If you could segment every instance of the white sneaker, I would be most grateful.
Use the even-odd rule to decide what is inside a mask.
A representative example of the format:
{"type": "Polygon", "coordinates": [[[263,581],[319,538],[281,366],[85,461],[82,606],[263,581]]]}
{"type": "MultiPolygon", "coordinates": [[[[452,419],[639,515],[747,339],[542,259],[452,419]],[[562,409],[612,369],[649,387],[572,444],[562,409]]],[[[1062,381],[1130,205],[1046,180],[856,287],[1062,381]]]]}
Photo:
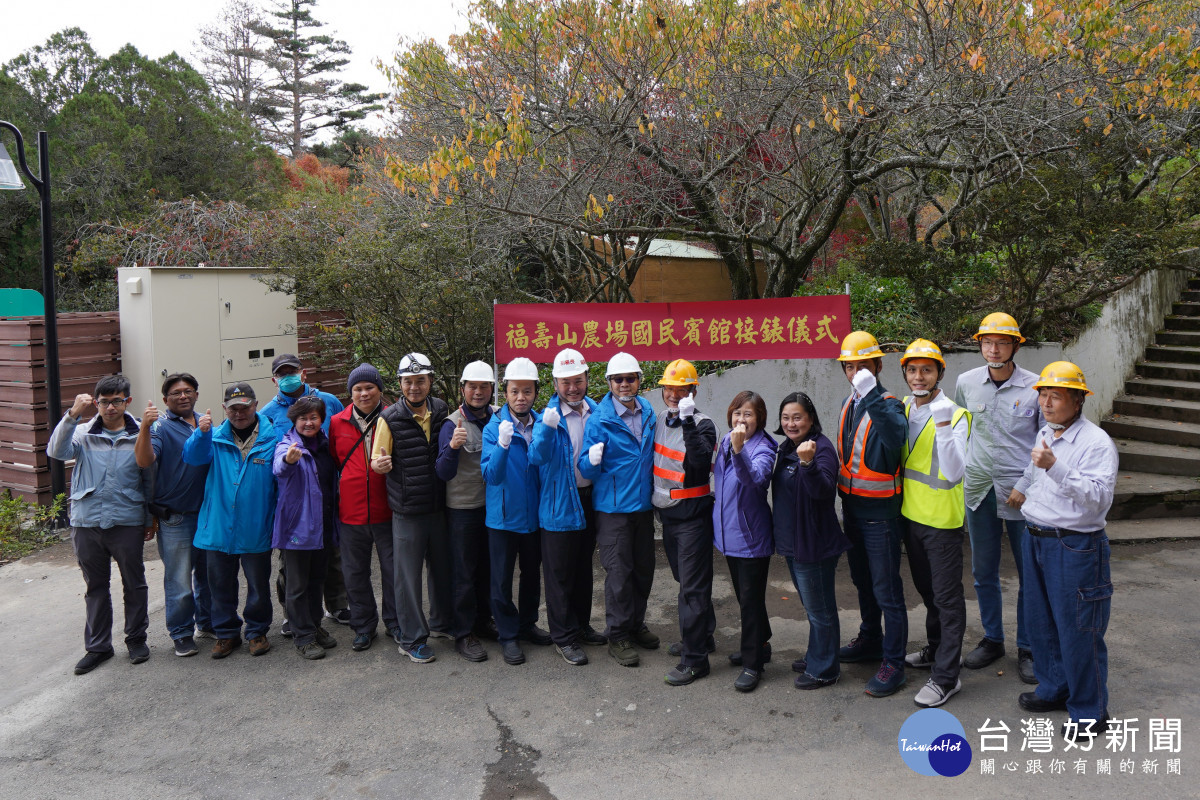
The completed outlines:
{"type": "Polygon", "coordinates": [[[928,644],[919,651],[907,654],[905,658],[905,662],[907,666],[915,668],[930,669],[934,664],[934,650],[928,644]]]}
{"type": "Polygon", "coordinates": [[[915,704],[922,707],[931,708],[938,707],[944,704],[955,694],[961,690],[961,680],[957,680],[954,686],[948,690],[938,684],[931,678],[917,694],[914,699],[915,704]]]}

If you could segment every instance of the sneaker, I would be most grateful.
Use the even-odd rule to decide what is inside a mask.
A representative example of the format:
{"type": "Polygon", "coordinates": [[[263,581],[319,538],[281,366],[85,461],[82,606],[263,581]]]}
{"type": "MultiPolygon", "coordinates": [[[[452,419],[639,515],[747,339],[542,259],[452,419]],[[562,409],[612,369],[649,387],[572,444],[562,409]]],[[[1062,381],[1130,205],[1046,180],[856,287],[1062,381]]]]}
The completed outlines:
{"type": "MultiPolygon", "coordinates": [[[[741,652],[737,651],[728,655],[728,659],[730,664],[734,666],[743,666],[743,658],[741,652]]],[[[763,664],[769,663],[772,659],[772,646],[768,641],[763,648],[763,664]]]]}
{"type": "Polygon", "coordinates": [[[352,641],[352,650],[361,652],[369,649],[377,635],[375,631],[357,634],[352,641]]]}
{"type": "Polygon", "coordinates": [[[856,637],[846,646],[840,648],[838,656],[840,661],[844,663],[852,663],[882,659],[882,641],[878,639],[868,639],[861,635],[856,637]]]}
{"type": "Polygon", "coordinates": [[[963,658],[962,665],[969,669],[980,669],[989,665],[1006,654],[1003,642],[994,641],[985,637],[974,650],[963,658]]]}
{"type": "Polygon", "coordinates": [[[144,640],[127,644],[128,658],[132,664],[140,664],[146,662],[150,656],[150,651],[146,642],[144,640]]]}
{"type": "MultiPolygon", "coordinates": [[[[683,647],[682,642],[674,642],[669,645],[667,652],[671,657],[682,657],[683,653],[683,647]]],[[[716,651],[715,639],[710,635],[705,644],[706,652],[710,654],[716,651]]]]}
{"type": "Polygon", "coordinates": [[[868,695],[875,697],[886,697],[895,693],[907,683],[904,667],[895,666],[889,662],[883,662],[876,675],[868,681],[865,691],[868,695]]]}
{"type": "Polygon", "coordinates": [[[799,658],[793,661],[791,667],[794,672],[802,674],[807,673],[807,662],[806,657],[799,658]]]}
{"type": "Polygon", "coordinates": [[[455,650],[462,658],[470,662],[477,663],[488,660],[488,655],[477,637],[472,634],[455,640],[455,650]]]}
{"type": "Polygon", "coordinates": [[[595,630],[591,625],[584,626],[577,640],[579,644],[594,646],[602,646],[608,644],[608,638],[604,635],[595,630]]]}
{"type": "Polygon", "coordinates": [[[805,673],[800,673],[794,680],[794,687],[800,690],[813,690],[833,685],[837,683],[840,678],[824,679],[820,679],[805,673]]]}
{"type": "Polygon", "coordinates": [[[196,655],[198,652],[198,648],[192,636],[186,636],[174,641],[174,654],[179,657],[187,657],[196,655]]]}
{"type": "Polygon", "coordinates": [[[428,635],[430,639],[444,639],[449,640],[454,638],[452,635],[444,631],[431,629],[428,635]]]}
{"type": "Polygon", "coordinates": [[[432,648],[426,643],[422,642],[414,645],[410,648],[406,650],[402,644],[400,647],[400,653],[408,656],[410,660],[416,663],[428,663],[434,661],[436,657],[432,648]]]}
{"type": "Polygon", "coordinates": [[[665,675],[664,682],[672,686],[682,686],[690,684],[696,680],[710,674],[710,666],[707,660],[694,665],[679,664],[665,675]]]}
{"type": "Polygon", "coordinates": [[[608,649],[609,655],[621,665],[630,667],[637,666],[640,661],[639,655],[634,647],[632,642],[628,640],[623,640],[616,642],[609,641],[608,649]]]}
{"type": "Polygon", "coordinates": [[[744,668],[738,678],[735,680],[734,687],[737,691],[745,693],[751,692],[758,686],[761,676],[761,672],[748,668],[744,668]]]}
{"type": "Polygon", "coordinates": [[[240,638],[219,639],[215,641],[211,651],[211,657],[215,659],[222,659],[230,655],[236,649],[240,647],[242,643],[240,638]]]}
{"type": "Polygon", "coordinates": [[[74,674],[79,675],[86,674],[93,670],[102,663],[112,658],[114,654],[113,651],[97,652],[89,652],[75,665],[74,674]]]}
{"type": "Polygon", "coordinates": [[[287,638],[293,638],[293,633],[289,622],[286,618],[282,621],[280,631],[281,635],[287,638]]]}
{"type": "Polygon", "coordinates": [[[925,708],[934,708],[945,704],[952,696],[962,689],[961,680],[957,680],[952,687],[945,687],[935,682],[931,677],[913,699],[915,704],[925,708]]]}
{"type": "Polygon", "coordinates": [[[630,636],[634,644],[640,648],[652,650],[660,648],[660,638],[649,630],[647,626],[643,625],[630,636]]]}
{"type": "Polygon", "coordinates": [[[1031,685],[1037,685],[1038,681],[1034,673],[1034,664],[1031,651],[1024,649],[1018,649],[1018,672],[1020,680],[1025,683],[1031,685]]]}
{"type": "Polygon", "coordinates": [[[195,639],[210,640],[214,640],[217,638],[214,631],[205,629],[198,629],[194,637],[195,639]]]}
{"type": "Polygon", "coordinates": [[[555,649],[567,663],[573,666],[579,666],[588,664],[588,657],[581,647],[575,644],[571,644],[561,647],[556,645],[555,649]]]}
{"type": "Polygon", "coordinates": [[[260,656],[266,653],[271,649],[271,645],[265,635],[249,639],[248,644],[248,650],[251,656],[260,656]]]}
{"type": "Polygon", "coordinates": [[[388,634],[393,640],[397,645],[402,644],[402,636],[400,628],[396,627],[398,628],[393,628],[388,631],[388,634]]]}
{"type": "Polygon", "coordinates": [[[1018,701],[1020,708],[1026,711],[1037,713],[1044,713],[1054,711],[1063,711],[1067,710],[1067,705],[1066,698],[1055,701],[1051,701],[1040,698],[1035,692],[1027,692],[1019,694],[1018,701]]]}
{"type": "Polygon", "coordinates": [[[502,653],[504,661],[510,665],[520,665],[525,663],[525,656],[519,645],[515,640],[502,643],[502,653]]]}
{"type": "Polygon", "coordinates": [[[332,620],[336,623],[343,625],[349,625],[351,620],[350,610],[347,608],[325,613],[325,617],[332,620]]]}
{"type": "Polygon", "coordinates": [[[325,649],[315,641],[313,641],[296,648],[301,657],[307,660],[316,660],[325,657],[325,649]]]}
{"type": "Polygon", "coordinates": [[[518,640],[528,642],[535,645],[546,646],[553,644],[552,638],[548,632],[535,625],[533,625],[519,631],[518,636],[518,640]]]}
{"type": "Polygon", "coordinates": [[[334,649],[337,645],[337,640],[327,630],[320,626],[318,626],[315,632],[315,638],[317,643],[324,649],[334,649]]]}
{"type": "Polygon", "coordinates": [[[934,664],[934,649],[932,645],[927,645],[917,652],[910,653],[905,656],[905,662],[908,667],[924,669],[931,669],[934,664]]]}

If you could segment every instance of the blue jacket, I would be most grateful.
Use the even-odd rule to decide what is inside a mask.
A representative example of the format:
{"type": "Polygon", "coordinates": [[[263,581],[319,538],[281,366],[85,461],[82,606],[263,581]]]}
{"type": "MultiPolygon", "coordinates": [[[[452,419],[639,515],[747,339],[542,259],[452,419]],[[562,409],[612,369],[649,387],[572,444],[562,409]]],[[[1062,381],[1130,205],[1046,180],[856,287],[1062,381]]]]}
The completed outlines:
{"type": "Polygon", "coordinates": [[[740,453],[735,455],[731,448],[731,434],[727,434],[718,446],[714,468],[714,544],[723,555],[743,558],[765,557],[774,554],[773,522],[767,496],[774,465],[777,446],[773,438],[764,431],[758,430],[746,440],[740,453]]]}
{"type": "Polygon", "coordinates": [[[293,427],[283,435],[282,439],[275,445],[272,470],[277,480],[277,503],[271,545],[275,549],[318,550],[324,548],[324,498],[322,494],[315,458],[304,445],[302,438],[293,427]],[[284,458],[293,443],[302,449],[300,460],[294,464],[288,464],[284,458]]]}
{"type": "Polygon", "coordinates": [[[139,468],[134,457],[134,446],[139,428],[137,420],[126,412],[124,430],[113,439],[102,432],[103,422],[98,414],[91,422],[81,425],[68,414],[55,427],[47,447],[47,456],[63,461],[76,459],[70,483],[70,524],[75,527],[111,528],[118,526],[148,526],[154,522],[145,505],[151,497],[152,470],[139,468]]]}
{"type": "Polygon", "coordinates": [[[587,420],[583,442],[577,465],[582,475],[593,482],[593,499],[595,510],[608,513],[630,513],[650,510],[653,490],[652,478],[654,437],[656,420],[652,407],[645,399],[638,396],[637,400],[642,410],[642,438],[640,444],[614,409],[611,391],[599,403],[587,420]],[[596,466],[591,465],[588,452],[591,446],[602,441],[605,446],[601,464],[596,466]]]}
{"type": "MultiPolygon", "coordinates": [[[[504,405],[492,418],[484,429],[481,468],[486,487],[486,524],[489,528],[519,533],[533,533],[539,530],[538,514],[540,481],[537,466],[530,463],[527,443],[522,435],[515,430],[508,449],[497,445],[500,421],[515,422],[508,405],[504,405]]],[[[532,422],[535,431],[541,416],[531,410],[532,422]]]]}
{"type": "MultiPolygon", "coordinates": [[[[542,488],[539,507],[539,517],[542,528],[549,531],[580,531],[587,526],[575,478],[575,461],[569,432],[565,422],[561,421],[555,429],[542,424],[535,425],[532,446],[529,457],[531,462],[539,467],[539,475],[542,488]]],[[[556,393],[547,404],[547,409],[553,408],[557,411],[560,407],[560,398],[556,393]]],[[[597,406],[595,401],[585,397],[584,401],[589,409],[589,415],[595,413],[597,406]]]]}
{"type": "MultiPolygon", "coordinates": [[[[288,419],[287,414],[290,407],[299,397],[294,398],[278,392],[272,399],[258,411],[270,420],[275,428],[277,440],[281,438],[285,432],[293,427],[293,423],[288,419]]],[[[317,395],[326,403],[326,411],[321,430],[327,436],[329,435],[331,419],[334,415],[344,410],[344,405],[337,397],[304,383],[304,390],[300,397],[317,395]]]]}
{"type": "Polygon", "coordinates": [[[197,465],[210,464],[194,544],[197,548],[230,554],[261,553],[271,550],[271,536],[276,504],[276,489],[272,466],[275,438],[275,430],[269,419],[259,412],[257,437],[248,458],[244,459],[234,439],[230,423],[227,419],[218,427],[207,432],[196,429],[184,445],[183,458],[186,463],[197,465]]]}

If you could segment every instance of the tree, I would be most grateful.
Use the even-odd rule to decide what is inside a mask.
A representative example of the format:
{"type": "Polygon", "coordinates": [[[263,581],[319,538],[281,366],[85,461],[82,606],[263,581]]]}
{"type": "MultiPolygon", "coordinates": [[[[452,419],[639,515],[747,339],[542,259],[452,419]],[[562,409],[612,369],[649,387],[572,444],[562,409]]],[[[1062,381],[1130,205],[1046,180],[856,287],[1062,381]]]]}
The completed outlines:
{"type": "Polygon", "coordinates": [[[267,126],[264,131],[272,143],[298,158],[307,143],[319,130],[332,127],[339,131],[349,124],[382,107],[378,102],[384,95],[369,93],[366,85],[342,82],[334,76],[349,62],[350,47],[346,42],[325,34],[315,33],[325,25],[313,17],[310,9],[317,0],[278,0],[276,6],[266,14],[274,20],[258,20],[248,24],[249,30],[271,42],[263,57],[270,73],[262,104],[272,111],[263,117],[267,126]]]}
{"type": "Polygon", "coordinates": [[[260,130],[267,130],[282,117],[279,110],[266,103],[268,67],[265,63],[266,47],[271,43],[253,29],[261,21],[258,8],[246,0],[229,0],[214,23],[201,28],[198,46],[203,74],[218,97],[233,107],[260,130]]]}

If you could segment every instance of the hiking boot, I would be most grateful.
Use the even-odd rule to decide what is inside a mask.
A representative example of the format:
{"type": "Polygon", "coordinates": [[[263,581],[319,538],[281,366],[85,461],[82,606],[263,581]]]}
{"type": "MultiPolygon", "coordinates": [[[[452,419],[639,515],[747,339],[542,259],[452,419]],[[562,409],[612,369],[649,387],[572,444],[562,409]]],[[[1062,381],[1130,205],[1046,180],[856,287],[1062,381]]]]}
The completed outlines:
{"type": "Polygon", "coordinates": [[[85,655],[76,665],[73,672],[77,675],[86,674],[93,670],[102,663],[112,658],[114,654],[113,651],[97,652],[88,651],[85,655]]]}
{"type": "Polygon", "coordinates": [[[337,640],[327,630],[320,626],[318,626],[315,632],[315,641],[324,649],[334,649],[337,645],[337,640]]]}
{"type": "Polygon", "coordinates": [[[647,626],[643,625],[640,629],[634,632],[631,636],[633,643],[640,648],[652,650],[660,648],[660,638],[649,630],[647,626]]]}
{"type": "Polygon", "coordinates": [[[694,665],[679,664],[665,675],[664,680],[670,686],[682,686],[690,684],[696,680],[710,674],[710,665],[707,660],[694,665]]]}
{"type": "Polygon", "coordinates": [[[617,642],[610,641],[608,648],[609,655],[615,659],[619,665],[630,667],[637,666],[640,661],[640,657],[630,640],[622,640],[617,642]]]}
{"type": "Polygon", "coordinates": [[[301,657],[307,660],[317,660],[325,657],[325,650],[317,641],[313,641],[296,648],[301,657]]]}
{"type": "Polygon", "coordinates": [[[219,639],[215,641],[211,651],[211,657],[215,659],[222,659],[230,655],[236,649],[240,647],[242,643],[240,638],[219,639]]]}
{"type": "Polygon", "coordinates": [[[953,686],[949,687],[943,686],[935,682],[931,677],[914,698],[915,705],[927,708],[936,708],[946,703],[952,696],[960,691],[962,687],[961,680],[957,680],[953,686]]]}
{"type": "Polygon", "coordinates": [[[886,697],[895,693],[905,685],[907,681],[904,668],[894,665],[889,662],[883,662],[876,675],[868,681],[865,691],[868,695],[875,697],[886,697]]]}
{"type": "Polygon", "coordinates": [[[455,639],[455,650],[462,658],[470,662],[477,663],[487,661],[488,655],[477,637],[472,634],[455,639]]]}
{"type": "Polygon", "coordinates": [[[576,666],[586,665],[588,662],[588,657],[581,647],[575,644],[569,644],[565,646],[556,646],[556,650],[569,665],[576,666]]]}
{"type": "Polygon", "coordinates": [[[1020,680],[1026,684],[1035,685],[1039,682],[1034,673],[1034,664],[1031,651],[1026,649],[1018,649],[1018,672],[1020,680]]]}
{"type": "Polygon", "coordinates": [[[186,636],[174,641],[174,654],[179,657],[187,657],[196,655],[198,652],[198,648],[192,636],[186,636]]]}
{"type": "Polygon", "coordinates": [[[934,664],[934,653],[935,649],[932,645],[927,645],[917,652],[910,653],[905,656],[905,662],[908,667],[924,669],[931,669],[934,664]]]}
{"type": "Polygon", "coordinates": [[[882,658],[882,641],[878,639],[870,639],[861,635],[856,637],[847,645],[839,649],[838,656],[840,662],[851,663],[874,660],[882,658]]]}
{"type": "Polygon", "coordinates": [[[1003,642],[994,641],[985,637],[980,642],[978,646],[963,658],[962,665],[969,669],[980,669],[989,665],[1005,655],[1005,648],[1003,642]]]}
{"type": "Polygon", "coordinates": [[[248,640],[248,650],[251,656],[260,656],[268,652],[272,648],[266,636],[258,636],[248,640]]]}

